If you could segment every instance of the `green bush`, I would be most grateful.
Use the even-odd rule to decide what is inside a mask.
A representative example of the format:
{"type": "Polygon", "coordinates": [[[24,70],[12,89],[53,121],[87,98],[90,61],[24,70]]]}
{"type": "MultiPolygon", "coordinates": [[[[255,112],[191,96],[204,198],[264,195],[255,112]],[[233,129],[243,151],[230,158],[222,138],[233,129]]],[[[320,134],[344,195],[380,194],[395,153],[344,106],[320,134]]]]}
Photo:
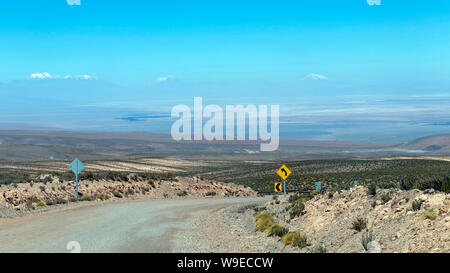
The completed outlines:
{"type": "Polygon", "coordinates": [[[380,197],[384,204],[391,200],[391,195],[388,191],[388,193],[385,193],[380,196],[382,197],[380,197]]]}
{"type": "Polygon", "coordinates": [[[413,201],[412,204],[412,209],[413,211],[417,211],[420,210],[422,205],[424,201],[422,200],[416,200],[418,201],[413,201]]]}
{"type": "Polygon", "coordinates": [[[449,192],[450,190],[450,177],[445,177],[443,180],[441,187],[441,191],[444,192],[449,192]]]}
{"type": "Polygon", "coordinates": [[[419,188],[419,183],[412,177],[408,177],[403,179],[400,181],[400,189],[405,190],[415,189],[419,188]]]}
{"type": "Polygon", "coordinates": [[[290,212],[290,219],[292,219],[299,216],[304,214],[305,213],[304,208],[305,210],[305,205],[303,203],[299,203],[293,207],[290,212]]]}
{"type": "Polygon", "coordinates": [[[368,250],[368,243],[372,241],[372,231],[368,232],[366,232],[362,234],[362,238],[361,241],[363,246],[366,251],[368,250]]]}
{"type": "Polygon", "coordinates": [[[367,219],[362,217],[359,217],[355,219],[352,224],[353,225],[352,228],[357,231],[359,232],[366,228],[367,226],[368,221],[367,219]]]}
{"type": "Polygon", "coordinates": [[[302,203],[308,201],[309,197],[305,194],[304,193],[300,194],[297,194],[289,196],[289,203],[293,204],[298,203],[302,203]]]}
{"type": "Polygon", "coordinates": [[[155,187],[155,181],[153,179],[149,178],[147,181],[147,184],[152,185],[150,186],[155,187]]]}
{"type": "Polygon", "coordinates": [[[374,208],[376,207],[377,203],[375,200],[371,203],[371,207],[374,208]]]}
{"type": "Polygon", "coordinates": [[[377,188],[375,184],[370,184],[368,187],[368,194],[374,196],[376,195],[376,190],[377,188]]]}
{"type": "Polygon", "coordinates": [[[298,247],[303,248],[307,246],[307,240],[306,236],[304,236],[298,231],[294,232],[290,232],[284,235],[281,239],[281,240],[285,246],[287,245],[291,245],[294,247],[298,247]]]}
{"type": "Polygon", "coordinates": [[[276,236],[281,237],[288,233],[289,231],[288,229],[277,224],[273,224],[275,225],[272,225],[268,232],[268,236],[276,236]]]}

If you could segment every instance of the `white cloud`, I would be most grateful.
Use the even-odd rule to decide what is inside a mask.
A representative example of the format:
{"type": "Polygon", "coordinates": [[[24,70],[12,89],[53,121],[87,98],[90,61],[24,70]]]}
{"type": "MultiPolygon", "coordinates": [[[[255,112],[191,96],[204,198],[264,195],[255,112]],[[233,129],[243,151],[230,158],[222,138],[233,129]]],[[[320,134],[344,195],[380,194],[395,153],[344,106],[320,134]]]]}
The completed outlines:
{"type": "Polygon", "coordinates": [[[81,5],[81,0],[66,0],[67,4],[71,6],[76,5],[78,6],[81,5]]]}
{"type": "Polygon", "coordinates": [[[85,74],[86,75],[79,75],[74,77],[77,79],[82,79],[86,80],[93,79],[97,79],[97,77],[85,74]]]}
{"type": "Polygon", "coordinates": [[[49,73],[45,72],[43,73],[33,73],[28,77],[31,79],[41,79],[52,78],[52,77],[49,73]]]}
{"type": "Polygon", "coordinates": [[[77,76],[67,75],[63,76],[57,75],[51,75],[50,73],[46,72],[42,73],[34,73],[30,74],[29,79],[82,79],[84,80],[97,79],[97,77],[85,74],[83,75],[75,75],[77,76]]]}
{"type": "Polygon", "coordinates": [[[303,78],[305,79],[320,80],[327,80],[328,78],[324,75],[313,73],[311,73],[307,75],[303,78]]]}
{"type": "Polygon", "coordinates": [[[166,76],[160,77],[155,80],[158,82],[164,82],[174,78],[174,76],[172,75],[168,75],[166,76]]]}

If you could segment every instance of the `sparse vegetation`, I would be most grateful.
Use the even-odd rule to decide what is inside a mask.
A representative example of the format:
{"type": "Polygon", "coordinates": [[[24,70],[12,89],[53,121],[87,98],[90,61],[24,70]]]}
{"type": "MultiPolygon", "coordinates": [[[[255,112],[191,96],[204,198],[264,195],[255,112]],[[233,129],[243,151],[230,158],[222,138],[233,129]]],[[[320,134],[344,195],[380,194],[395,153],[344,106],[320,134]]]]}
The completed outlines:
{"type": "Polygon", "coordinates": [[[327,253],[327,248],[325,246],[321,245],[319,245],[319,246],[315,248],[314,252],[317,253],[327,253]]]}
{"type": "Polygon", "coordinates": [[[150,186],[155,187],[155,181],[153,179],[149,178],[147,181],[147,184],[152,185],[150,186]]]}
{"type": "Polygon", "coordinates": [[[370,241],[371,243],[372,239],[372,231],[368,232],[366,232],[362,234],[362,238],[361,241],[362,245],[367,252],[368,249],[368,245],[370,241]]]}
{"type": "Polygon", "coordinates": [[[368,187],[368,194],[374,196],[376,195],[376,190],[377,188],[375,184],[370,184],[368,187]]]}
{"type": "Polygon", "coordinates": [[[204,195],[209,196],[215,196],[218,194],[214,191],[209,191],[204,195]]]}
{"type": "Polygon", "coordinates": [[[122,194],[116,191],[113,191],[113,196],[117,198],[122,198],[123,197],[122,194]]]}
{"type": "MultiPolygon", "coordinates": [[[[293,172],[288,180],[299,190],[314,190],[316,181],[322,181],[322,187],[336,191],[350,188],[351,181],[358,180],[358,185],[368,187],[370,195],[375,196],[377,189],[386,189],[395,188],[424,190],[430,188],[441,191],[449,191],[450,187],[450,162],[418,159],[410,160],[406,159],[384,160],[375,159],[371,160],[332,159],[334,160],[309,160],[293,162],[289,162],[289,167],[293,172]]],[[[273,183],[277,178],[276,173],[268,170],[278,170],[278,163],[271,163],[255,165],[248,163],[240,163],[239,166],[231,167],[225,171],[216,172],[212,171],[205,175],[207,179],[224,181],[249,186],[255,190],[265,192],[273,192],[273,183]]]]}
{"type": "Polygon", "coordinates": [[[353,229],[359,232],[363,230],[367,227],[368,220],[367,219],[362,217],[358,217],[353,221],[352,226],[353,229]]]}
{"type": "Polygon", "coordinates": [[[437,217],[437,212],[433,209],[429,209],[425,211],[424,212],[423,214],[425,219],[435,220],[437,217]]]}
{"type": "Polygon", "coordinates": [[[254,215],[255,223],[255,231],[259,231],[263,232],[271,228],[274,223],[273,221],[273,217],[269,215],[266,211],[260,211],[262,212],[258,212],[254,215]]]}
{"type": "Polygon", "coordinates": [[[305,213],[304,208],[305,210],[305,205],[303,203],[299,203],[293,207],[292,208],[290,212],[290,219],[292,219],[299,216],[304,214],[305,213]]]}
{"type": "Polygon", "coordinates": [[[281,240],[285,246],[287,245],[291,245],[294,247],[298,247],[303,248],[307,246],[307,240],[306,236],[302,235],[300,231],[295,231],[297,232],[290,232],[285,235],[281,238],[281,240]]]}
{"type": "Polygon", "coordinates": [[[388,201],[390,201],[391,200],[391,196],[390,192],[389,192],[382,194],[380,197],[380,198],[385,205],[388,201]]]}
{"type": "Polygon", "coordinates": [[[184,196],[188,195],[188,192],[184,190],[182,191],[177,192],[177,195],[181,197],[184,196]]]}
{"type": "Polygon", "coordinates": [[[287,228],[283,227],[278,224],[275,224],[271,226],[271,227],[268,231],[268,236],[276,236],[281,237],[288,233],[290,231],[287,228]]]}
{"type": "Polygon", "coordinates": [[[290,204],[294,205],[298,203],[303,203],[309,200],[309,196],[305,194],[301,193],[303,194],[296,194],[289,196],[289,198],[288,200],[290,204]]]}
{"type": "Polygon", "coordinates": [[[321,191],[319,190],[314,190],[309,193],[313,196],[320,194],[321,191]]]}
{"type": "Polygon", "coordinates": [[[90,195],[84,195],[80,197],[79,200],[80,201],[93,201],[95,200],[94,196],[90,195]]]}
{"type": "Polygon", "coordinates": [[[374,200],[373,202],[372,200],[371,207],[374,208],[375,208],[377,204],[378,203],[374,200]]]}
{"type": "Polygon", "coordinates": [[[412,204],[412,209],[413,211],[417,211],[420,210],[422,205],[424,201],[422,200],[416,200],[418,201],[413,201],[412,204]]]}
{"type": "Polygon", "coordinates": [[[31,200],[27,200],[25,204],[25,208],[30,211],[33,210],[34,210],[33,202],[31,200]]]}
{"type": "Polygon", "coordinates": [[[36,203],[36,207],[42,207],[46,206],[46,203],[42,201],[40,201],[36,203]]]}
{"type": "Polygon", "coordinates": [[[166,179],[169,180],[174,181],[178,180],[176,178],[176,174],[172,172],[167,172],[166,175],[166,179]]]}

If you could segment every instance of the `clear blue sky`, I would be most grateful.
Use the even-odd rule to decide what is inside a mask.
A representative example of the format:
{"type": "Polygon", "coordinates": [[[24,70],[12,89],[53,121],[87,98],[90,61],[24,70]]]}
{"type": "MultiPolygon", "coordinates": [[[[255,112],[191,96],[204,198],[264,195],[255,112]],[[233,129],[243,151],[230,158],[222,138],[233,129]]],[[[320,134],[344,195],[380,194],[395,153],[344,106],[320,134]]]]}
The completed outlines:
{"type": "MultiPolygon", "coordinates": [[[[24,0],[20,1],[2,1],[0,8],[0,92],[14,91],[21,98],[19,106],[9,101],[7,107],[23,106],[24,97],[69,100],[71,96],[61,93],[61,88],[48,85],[42,94],[32,94],[16,86],[18,81],[27,81],[28,90],[41,90],[42,83],[29,78],[34,72],[34,77],[47,77],[40,73],[48,72],[51,80],[67,77],[80,79],[84,74],[96,81],[86,95],[89,103],[108,103],[111,98],[96,90],[107,90],[109,85],[128,91],[114,94],[114,101],[150,100],[154,97],[169,99],[183,95],[188,98],[198,95],[220,98],[233,97],[239,102],[248,102],[243,98],[252,98],[258,102],[282,103],[276,98],[283,97],[320,104],[319,96],[325,96],[332,102],[337,102],[341,95],[347,96],[340,102],[361,101],[364,96],[406,97],[450,95],[450,0],[381,0],[381,6],[369,6],[365,0],[251,1],[245,0],[209,1],[119,1],[81,0],[81,5],[69,6],[65,0],[24,0]]],[[[437,106],[433,109],[435,115],[447,109],[437,106]]]]}
{"type": "Polygon", "coordinates": [[[266,79],[293,82],[310,73],[316,73],[344,81],[379,81],[381,77],[386,80],[443,81],[449,76],[450,60],[450,1],[421,1],[382,0],[382,6],[369,6],[365,0],[269,1],[171,1],[120,1],[82,0],[80,6],[69,6],[65,0],[24,0],[20,1],[3,1],[0,10],[0,38],[1,82],[22,79],[35,72],[48,72],[52,74],[92,74],[104,79],[120,83],[144,85],[160,77],[171,75],[183,80],[236,81],[248,82],[266,79]]]}

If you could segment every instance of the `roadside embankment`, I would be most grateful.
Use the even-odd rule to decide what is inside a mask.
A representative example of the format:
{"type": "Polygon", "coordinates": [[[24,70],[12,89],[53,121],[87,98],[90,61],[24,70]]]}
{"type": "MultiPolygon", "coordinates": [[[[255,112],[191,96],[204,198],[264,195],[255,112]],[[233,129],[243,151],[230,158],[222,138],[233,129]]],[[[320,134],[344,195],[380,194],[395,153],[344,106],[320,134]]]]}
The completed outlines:
{"type": "Polygon", "coordinates": [[[44,180],[47,182],[27,183],[17,183],[0,186],[0,218],[11,217],[43,210],[71,203],[83,201],[110,201],[127,199],[166,199],[212,197],[238,197],[257,196],[256,192],[247,187],[231,184],[227,184],[214,181],[202,180],[196,177],[171,177],[167,179],[154,179],[134,174],[130,174],[119,179],[83,180],[79,181],[79,187],[80,197],[75,198],[75,181],[63,181],[56,177],[49,175],[43,175],[40,180],[44,180]]]}

